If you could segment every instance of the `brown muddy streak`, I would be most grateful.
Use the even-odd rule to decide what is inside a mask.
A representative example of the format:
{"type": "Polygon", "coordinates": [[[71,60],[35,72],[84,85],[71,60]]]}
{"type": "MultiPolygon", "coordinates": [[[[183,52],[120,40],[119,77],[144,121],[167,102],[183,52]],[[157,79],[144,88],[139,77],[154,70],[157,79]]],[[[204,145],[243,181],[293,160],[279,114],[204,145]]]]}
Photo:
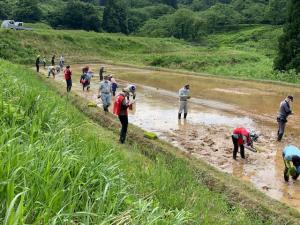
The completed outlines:
{"type": "MultiPolygon", "coordinates": [[[[300,147],[299,134],[300,122],[298,112],[300,112],[300,104],[296,104],[300,93],[300,89],[295,87],[250,81],[244,81],[225,79],[213,77],[206,77],[176,73],[133,68],[122,66],[104,65],[107,71],[114,76],[121,85],[125,85],[129,82],[137,84],[137,102],[129,117],[130,122],[144,129],[157,133],[160,137],[196,157],[206,161],[220,170],[253,184],[264,193],[293,207],[300,210],[300,181],[292,181],[285,183],[283,179],[283,165],[281,153],[284,146],[290,143],[300,147]],[[262,135],[257,145],[260,152],[254,153],[246,150],[246,161],[239,158],[235,162],[232,158],[232,146],[231,135],[233,128],[239,126],[254,129],[262,135]],[[280,101],[289,94],[295,95],[295,102],[292,109],[297,113],[289,119],[286,133],[282,143],[276,142],[276,134],[277,130],[276,117],[280,101]],[[177,92],[183,85],[189,83],[191,87],[191,96],[188,120],[177,121],[178,101],[177,92]]],[[[100,65],[90,65],[96,76],[92,79],[91,92],[82,92],[79,78],[82,65],[73,65],[73,91],[97,103],[101,108],[101,101],[97,99],[99,78],[98,73],[100,65]]],[[[56,80],[63,82],[62,74],[57,76],[56,80]]]]}

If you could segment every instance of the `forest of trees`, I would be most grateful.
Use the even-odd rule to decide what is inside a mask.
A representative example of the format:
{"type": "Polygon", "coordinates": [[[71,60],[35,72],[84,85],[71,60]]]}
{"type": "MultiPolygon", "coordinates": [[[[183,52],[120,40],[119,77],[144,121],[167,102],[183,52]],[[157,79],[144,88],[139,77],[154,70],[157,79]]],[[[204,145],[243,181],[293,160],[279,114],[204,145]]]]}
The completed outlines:
{"type": "Polygon", "coordinates": [[[0,19],[12,18],[16,20],[21,20],[26,22],[41,21],[46,22],[55,27],[101,31],[166,37],[172,36],[194,41],[200,38],[203,34],[236,27],[241,24],[283,24],[286,18],[286,10],[287,0],[2,0],[0,3],[0,19]]]}

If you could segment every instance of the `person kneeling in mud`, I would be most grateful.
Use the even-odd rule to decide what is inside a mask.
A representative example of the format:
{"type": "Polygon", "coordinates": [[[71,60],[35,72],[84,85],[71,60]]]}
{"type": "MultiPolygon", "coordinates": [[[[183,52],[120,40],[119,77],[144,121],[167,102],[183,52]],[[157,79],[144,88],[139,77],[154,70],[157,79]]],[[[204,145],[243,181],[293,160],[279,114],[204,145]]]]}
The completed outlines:
{"type": "Polygon", "coordinates": [[[235,128],[232,135],[232,141],[234,146],[233,151],[233,159],[236,160],[237,153],[239,148],[240,148],[240,152],[241,158],[245,159],[244,147],[252,151],[256,152],[256,150],[253,145],[253,141],[255,141],[256,142],[258,138],[258,135],[253,132],[250,132],[248,131],[244,128],[235,128]]]}
{"type": "Polygon", "coordinates": [[[289,180],[289,176],[291,176],[293,180],[296,180],[298,177],[300,173],[300,150],[296,147],[292,145],[289,145],[285,147],[282,154],[285,167],[284,172],[284,179],[287,183],[289,180]],[[294,165],[291,165],[291,161],[292,163],[294,165]]]}

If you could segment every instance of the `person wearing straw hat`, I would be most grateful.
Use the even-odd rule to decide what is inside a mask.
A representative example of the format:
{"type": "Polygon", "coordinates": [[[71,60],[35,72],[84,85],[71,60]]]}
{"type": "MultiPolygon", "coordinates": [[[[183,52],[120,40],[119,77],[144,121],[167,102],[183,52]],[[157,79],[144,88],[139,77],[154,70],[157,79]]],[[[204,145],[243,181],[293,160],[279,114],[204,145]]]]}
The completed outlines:
{"type": "Polygon", "coordinates": [[[118,94],[115,100],[114,104],[113,113],[118,116],[119,119],[122,127],[121,126],[120,137],[119,142],[122,144],[126,143],[125,142],[128,126],[128,107],[130,110],[133,103],[126,99],[129,95],[130,91],[126,88],[124,88],[121,93],[118,94]]]}
{"type": "Polygon", "coordinates": [[[107,79],[109,78],[108,75],[105,75],[104,78],[104,80],[100,82],[98,97],[99,98],[101,98],[103,106],[104,111],[107,112],[108,112],[108,109],[111,103],[111,95],[112,91],[111,82],[107,79]]]}
{"type": "Polygon", "coordinates": [[[287,121],[288,116],[293,114],[291,109],[290,105],[293,101],[294,100],[293,96],[289,95],[290,96],[287,96],[285,100],[280,103],[280,106],[277,118],[278,125],[277,140],[277,141],[281,141],[285,131],[285,128],[287,121]]]}

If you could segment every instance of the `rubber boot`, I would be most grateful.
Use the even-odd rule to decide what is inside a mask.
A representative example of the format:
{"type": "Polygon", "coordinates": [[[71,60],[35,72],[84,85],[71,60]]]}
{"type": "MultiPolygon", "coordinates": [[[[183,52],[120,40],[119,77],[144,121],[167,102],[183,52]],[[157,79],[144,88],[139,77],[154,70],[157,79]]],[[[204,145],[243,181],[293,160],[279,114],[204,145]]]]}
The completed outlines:
{"type": "Polygon", "coordinates": [[[180,121],[181,117],[181,113],[178,113],[178,118],[180,121]]]}
{"type": "Polygon", "coordinates": [[[184,119],[186,119],[187,115],[187,113],[184,113],[184,119]]]}
{"type": "Polygon", "coordinates": [[[278,134],[277,141],[280,142],[282,140],[283,134],[278,134]]]}

